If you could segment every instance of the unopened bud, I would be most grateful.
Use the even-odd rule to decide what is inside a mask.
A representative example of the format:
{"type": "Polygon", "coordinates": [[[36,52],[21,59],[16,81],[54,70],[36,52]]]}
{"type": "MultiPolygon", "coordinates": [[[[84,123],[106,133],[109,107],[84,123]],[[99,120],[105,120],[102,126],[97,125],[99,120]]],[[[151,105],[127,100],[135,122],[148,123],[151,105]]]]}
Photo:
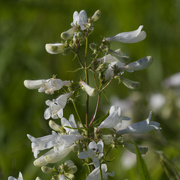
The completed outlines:
{"type": "Polygon", "coordinates": [[[40,180],[42,179],[38,177],[37,176],[35,180],[40,180]]]}
{"type": "Polygon", "coordinates": [[[80,85],[81,85],[83,90],[86,91],[89,96],[95,96],[96,94],[96,89],[91,87],[83,81],[80,81],[80,85]]]}
{"type": "Polygon", "coordinates": [[[68,40],[72,38],[74,34],[75,31],[77,30],[78,26],[74,26],[74,27],[65,32],[61,33],[61,38],[65,40],[68,40]]]}
{"type": "Polygon", "coordinates": [[[48,167],[46,166],[42,166],[41,168],[42,172],[45,172],[43,173],[49,174],[53,172],[53,168],[48,167]]]}
{"type": "Polygon", "coordinates": [[[95,22],[99,19],[101,15],[101,11],[99,10],[97,10],[93,15],[91,18],[91,21],[95,22]]]}
{"type": "Polygon", "coordinates": [[[38,158],[33,162],[34,166],[40,167],[48,164],[45,160],[44,157],[45,156],[42,156],[38,158]]]}
{"type": "Polygon", "coordinates": [[[54,54],[63,53],[66,45],[62,43],[56,43],[54,44],[46,44],[45,47],[46,51],[51,54],[54,54]]]}
{"type": "Polygon", "coordinates": [[[52,127],[50,128],[56,131],[60,131],[60,133],[62,129],[61,126],[60,126],[53,121],[51,119],[49,122],[49,126],[52,127]]]}

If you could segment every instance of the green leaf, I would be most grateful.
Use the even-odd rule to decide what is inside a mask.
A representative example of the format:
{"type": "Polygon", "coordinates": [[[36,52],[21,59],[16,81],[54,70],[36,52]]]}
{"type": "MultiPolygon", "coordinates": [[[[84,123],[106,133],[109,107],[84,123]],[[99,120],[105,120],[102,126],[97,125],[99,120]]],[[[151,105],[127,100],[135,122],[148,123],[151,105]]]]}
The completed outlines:
{"type": "Polygon", "coordinates": [[[150,180],[150,178],[148,170],[146,165],[143,159],[139,150],[139,149],[135,143],[134,144],[134,145],[136,149],[137,163],[139,174],[141,180],[150,180]]]}
{"type": "Polygon", "coordinates": [[[106,119],[109,115],[109,110],[108,113],[100,118],[94,121],[92,125],[94,126],[92,127],[98,127],[96,126],[100,125],[100,123],[106,119]]]}
{"type": "Polygon", "coordinates": [[[176,166],[172,161],[167,158],[163,152],[157,152],[160,158],[160,163],[166,174],[170,180],[180,180],[180,175],[176,166]]]}

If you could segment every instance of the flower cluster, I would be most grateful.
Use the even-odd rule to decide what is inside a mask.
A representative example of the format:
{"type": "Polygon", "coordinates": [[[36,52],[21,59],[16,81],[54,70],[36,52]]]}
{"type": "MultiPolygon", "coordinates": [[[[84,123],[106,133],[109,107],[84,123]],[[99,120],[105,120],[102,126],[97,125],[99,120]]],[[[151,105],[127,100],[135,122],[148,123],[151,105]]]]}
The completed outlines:
{"type": "MultiPolygon", "coordinates": [[[[125,147],[135,154],[135,146],[132,144],[123,140],[124,134],[139,134],[161,129],[159,123],[154,121],[150,121],[152,112],[149,113],[149,117],[145,120],[130,125],[125,128],[121,127],[124,122],[130,122],[131,118],[126,116],[122,116],[121,107],[116,105],[111,105],[109,112],[98,120],[96,116],[98,112],[100,103],[100,97],[102,93],[111,83],[113,79],[117,79],[130,89],[138,88],[139,83],[125,78],[123,76],[125,72],[132,72],[144,69],[151,65],[152,61],[152,57],[148,56],[133,62],[129,62],[129,57],[123,53],[121,49],[113,50],[109,47],[113,41],[118,41],[124,43],[136,43],[145,39],[146,35],[142,25],[134,31],[120,33],[111,37],[103,38],[100,45],[94,43],[88,44],[89,35],[94,31],[94,24],[100,17],[101,13],[98,9],[92,17],[88,18],[86,12],[83,10],[78,13],[76,10],[73,15],[73,21],[70,29],[60,34],[64,42],[58,43],[49,43],[45,45],[46,51],[51,54],[56,54],[60,53],[65,54],[72,52],[80,65],[79,69],[84,71],[84,77],[77,81],[68,80],[64,81],[55,77],[49,79],[31,80],[24,80],[25,87],[29,89],[38,89],[38,92],[43,92],[48,95],[57,94],[57,98],[50,100],[46,100],[45,103],[48,107],[44,110],[44,119],[49,121],[49,125],[52,130],[52,134],[36,138],[29,134],[27,136],[31,142],[32,151],[35,159],[34,165],[40,167],[43,172],[48,174],[52,174],[52,179],[65,180],[74,179],[77,168],[75,164],[70,160],[64,162],[60,165],[55,165],[69,156],[69,152],[73,152],[87,167],[87,172],[83,173],[88,175],[83,177],[87,180],[95,179],[96,180],[107,180],[109,176],[114,176],[114,172],[107,172],[107,167],[109,160],[107,156],[110,151],[106,152],[105,146],[110,146],[110,149],[118,146],[125,147]],[[86,93],[85,110],[85,114],[80,114],[76,102],[80,97],[82,93],[86,93]],[[64,116],[63,110],[68,101],[72,102],[77,118],[72,113],[67,120],[64,116]],[[92,114],[89,113],[89,98],[92,96],[98,97],[94,113],[92,114]],[[88,47],[93,53],[92,61],[88,64],[87,58],[88,47]],[[90,85],[89,80],[89,71],[93,72],[94,85],[90,85]],[[85,45],[85,57],[81,58],[78,51],[85,45]],[[102,52],[106,54],[103,57],[101,54],[102,52]],[[59,119],[59,123],[54,121],[59,119]]],[[[147,153],[147,147],[138,147],[141,154],[147,153]]],[[[18,180],[23,180],[22,175],[20,172],[18,180]]],[[[14,180],[14,178],[10,176],[8,180],[14,180]]]]}

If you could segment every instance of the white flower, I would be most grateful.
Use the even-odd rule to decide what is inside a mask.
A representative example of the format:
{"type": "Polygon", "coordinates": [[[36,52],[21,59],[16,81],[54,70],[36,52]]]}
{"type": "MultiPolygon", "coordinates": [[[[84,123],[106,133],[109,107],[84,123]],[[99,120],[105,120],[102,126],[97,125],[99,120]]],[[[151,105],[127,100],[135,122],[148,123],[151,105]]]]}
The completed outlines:
{"type": "Polygon", "coordinates": [[[62,95],[61,95],[56,99],[51,100],[53,101],[48,100],[44,103],[46,103],[46,105],[50,106],[45,110],[44,114],[44,118],[46,119],[49,119],[51,117],[54,119],[62,118],[63,116],[63,109],[65,106],[67,102],[67,99],[70,97],[71,93],[67,93],[62,95]]]}
{"type": "Polygon", "coordinates": [[[66,131],[66,133],[75,135],[80,136],[80,135],[77,129],[75,129],[73,128],[77,128],[76,122],[75,121],[74,116],[72,113],[69,117],[69,122],[66,118],[62,118],[61,121],[61,123],[63,127],[66,131]],[[73,129],[71,129],[72,127],[73,129]],[[68,128],[69,127],[71,128],[68,128]]]}
{"type": "Polygon", "coordinates": [[[48,53],[53,54],[63,53],[65,49],[66,45],[67,44],[59,43],[49,43],[45,45],[45,48],[48,53]]]}
{"type": "Polygon", "coordinates": [[[32,136],[28,134],[27,133],[27,137],[31,140],[32,144],[31,143],[32,151],[34,153],[34,157],[37,158],[37,156],[39,153],[39,151],[53,147],[54,144],[56,144],[56,141],[60,135],[53,131],[52,130],[52,135],[42,136],[44,137],[35,138],[32,136]]]}
{"type": "Polygon", "coordinates": [[[21,172],[19,172],[19,177],[17,179],[11,176],[8,177],[8,180],[23,180],[23,177],[21,172]]]}
{"type": "Polygon", "coordinates": [[[61,33],[61,38],[65,40],[71,39],[74,35],[75,31],[77,30],[78,26],[74,26],[74,27],[65,32],[61,33]]]}
{"type": "Polygon", "coordinates": [[[108,179],[108,175],[109,176],[113,177],[114,176],[114,172],[110,173],[111,172],[107,172],[107,165],[105,164],[101,164],[101,167],[96,167],[87,177],[86,180],[101,180],[100,171],[100,169],[98,168],[101,168],[103,179],[103,180],[107,180],[108,179]]]}
{"type": "Polygon", "coordinates": [[[160,110],[165,104],[165,100],[166,102],[164,95],[159,93],[154,93],[156,94],[152,94],[150,97],[149,102],[150,107],[154,113],[155,110],[156,112],[160,110]]]}
{"type": "Polygon", "coordinates": [[[152,64],[153,60],[153,58],[151,56],[147,56],[143,58],[136,61],[130,63],[123,67],[122,69],[128,71],[133,72],[135,69],[135,71],[142,70],[148,67],[152,64]]]}
{"type": "Polygon", "coordinates": [[[67,180],[65,176],[64,175],[60,175],[58,176],[59,180],[67,180]]]}
{"type": "Polygon", "coordinates": [[[48,164],[49,163],[55,163],[63,159],[64,158],[71,152],[75,145],[74,144],[66,148],[60,150],[56,152],[55,153],[54,149],[49,150],[48,152],[38,158],[34,161],[34,165],[40,167],[48,164]]]}
{"type": "Polygon", "coordinates": [[[89,143],[88,147],[88,151],[84,151],[79,153],[78,157],[81,159],[85,159],[89,157],[91,158],[93,162],[95,167],[99,167],[100,165],[99,160],[103,155],[103,148],[104,146],[103,141],[100,140],[96,145],[96,142],[94,141],[89,143]]]}
{"type": "Polygon", "coordinates": [[[81,81],[79,82],[82,87],[83,90],[86,91],[89,96],[95,96],[96,94],[96,89],[91,87],[83,81],[81,81]]]}
{"type": "Polygon", "coordinates": [[[56,91],[59,90],[64,86],[70,86],[71,84],[71,82],[69,81],[62,81],[61,79],[49,78],[51,79],[32,80],[25,80],[24,83],[25,87],[29,89],[38,89],[38,92],[45,92],[47,94],[53,94],[55,90],[56,91]]]}
{"type": "Polygon", "coordinates": [[[85,30],[86,29],[87,19],[87,15],[85,10],[81,10],[79,14],[76,10],[73,14],[73,23],[72,21],[71,26],[76,26],[76,25],[80,26],[81,30],[85,30]]]}
{"type": "MultiPolygon", "coordinates": [[[[107,69],[105,73],[105,80],[107,80],[113,77],[114,75],[114,67],[118,67],[119,68],[124,66],[126,64],[119,62],[121,61],[116,61],[112,62],[109,64],[107,69]]],[[[122,71],[118,74],[122,75],[124,72],[125,71],[122,71]]]]}
{"type": "Polygon", "coordinates": [[[128,117],[121,117],[121,110],[119,106],[111,106],[110,110],[109,115],[98,127],[98,129],[105,128],[113,128],[117,130],[121,127],[122,121],[123,120],[130,120],[130,118],[128,117]]]}
{"type": "Polygon", "coordinates": [[[75,146],[75,142],[80,139],[83,138],[78,132],[78,130],[70,128],[77,128],[77,126],[75,122],[73,114],[72,116],[71,114],[68,122],[65,118],[63,118],[61,119],[61,123],[64,129],[64,131],[62,134],[52,131],[52,135],[48,135],[43,137],[35,138],[33,136],[29,135],[27,135],[28,137],[32,142],[31,146],[34,154],[35,158],[37,158],[34,162],[34,165],[37,166],[43,166],[49,163],[53,163],[59,161],[65,157],[74,147],[75,146]],[[41,150],[49,149],[51,148],[53,148],[39,158],[38,159],[37,156],[41,150]],[[64,127],[67,126],[69,127],[64,127]]]}
{"type": "Polygon", "coordinates": [[[69,172],[68,173],[74,174],[77,170],[77,166],[75,165],[73,161],[69,160],[65,161],[64,165],[68,166],[69,172]]]}
{"type": "Polygon", "coordinates": [[[155,130],[155,129],[159,131],[161,128],[159,123],[154,121],[150,121],[152,113],[151,111],[149,114],[149,116],[146,120],[139,122],[133,124],[129,126],[125,129],[118,131],[117,134],[122,135],[128,133],[133,134],[146,133],[150,131],[155,130]]]}
{"type": "Polygon", "coordinates": [[[178,73],[177,73],[164,80],[162,83],[163,86],[167,88],[172,87],[180,87],[180,72],[178,73]]]}
{"type": "Polygon", "coordinates": [[[134,43],[144,40],[146,38],[146,34],[145,31],[141,31],[143,27],[143,25],[140,25],[138,29],[130,32],[126,32],[120,33],[115,36],[106,38],[105,40],[108,41],[119,41],[125,43],[134,43]]]}

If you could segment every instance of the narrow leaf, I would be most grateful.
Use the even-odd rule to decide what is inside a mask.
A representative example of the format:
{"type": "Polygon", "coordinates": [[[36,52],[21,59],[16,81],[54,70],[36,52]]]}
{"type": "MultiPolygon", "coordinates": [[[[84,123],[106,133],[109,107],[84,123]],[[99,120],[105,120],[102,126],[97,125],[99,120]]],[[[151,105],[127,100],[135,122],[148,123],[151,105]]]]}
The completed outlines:
{"type": "Polygon", "coordinates": [[[136,149],[137,164],[140,177],[141,180],[150,180],[150,178],[148,170],[146,165],[143,159],[139,150],[139,149],[135,143],[134,144],[134,145],[136,149]]]}
{"type": "Polygon", "coordinates": [[[176,166],[172,161],[167,158],[163,152],[157,152],[160,158],[160,161],[161,165],[169,179],[172,180],[180,180],[180,175],[176,166]]]}

